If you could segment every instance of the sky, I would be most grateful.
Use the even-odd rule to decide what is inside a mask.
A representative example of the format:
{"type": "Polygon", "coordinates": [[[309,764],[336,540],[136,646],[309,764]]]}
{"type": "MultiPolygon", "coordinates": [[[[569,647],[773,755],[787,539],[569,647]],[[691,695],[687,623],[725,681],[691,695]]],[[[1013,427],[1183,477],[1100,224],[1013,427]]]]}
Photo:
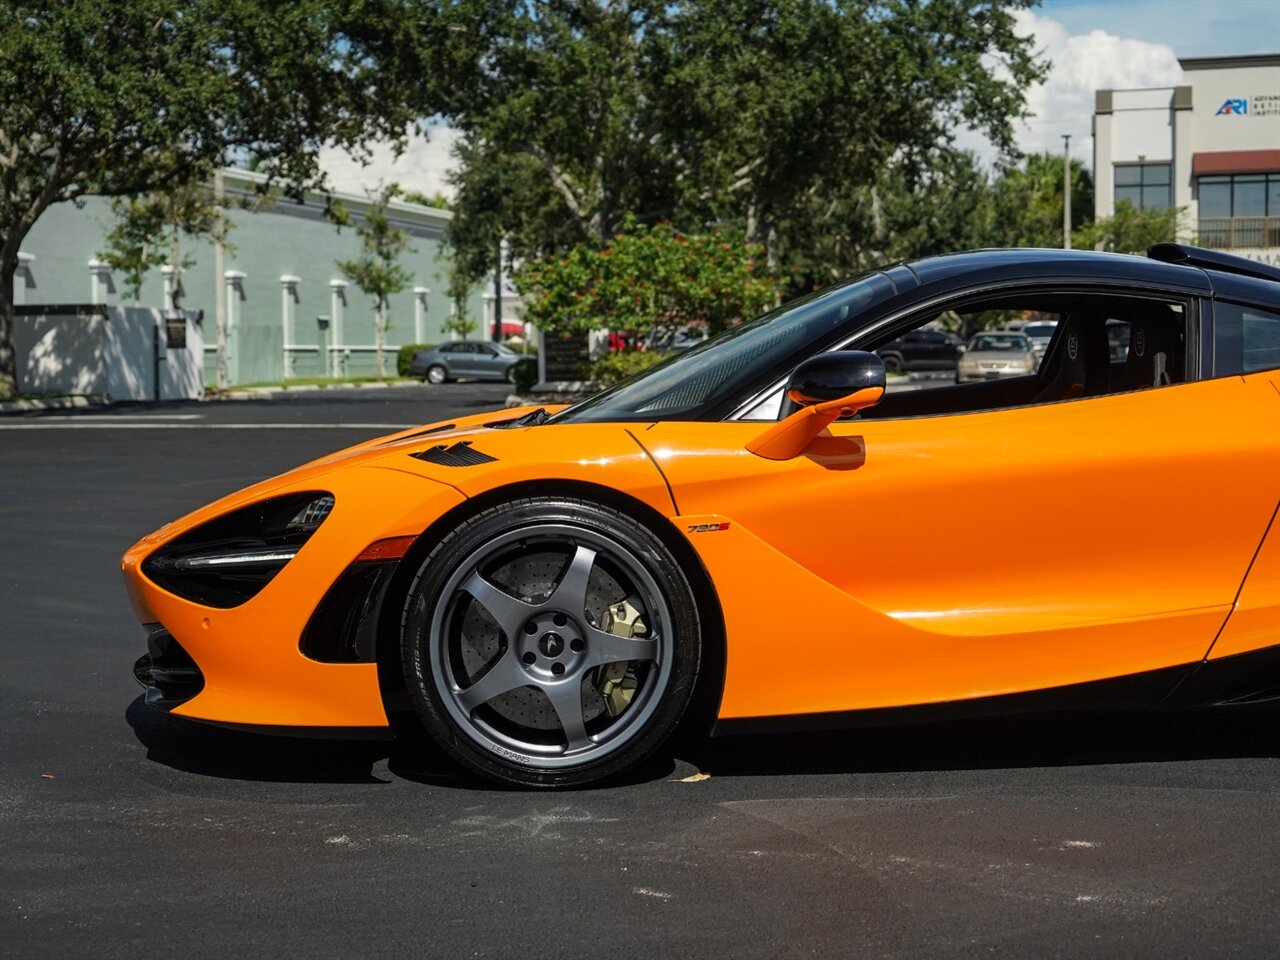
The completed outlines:
{"type": "MultiPolygon", "coordinates": [[[[1045,0],[1039,8],[1019,14],[1019,31],[1035,37],[1040,52],[1053,62],[1045,83],[1027,91],[1027,103],[1035,116],[1018,126],[1018,145],[1025,152],[1062,150],[1062,134],[1072,134],[1071,153],[1090,164],[1092,151],[1090,132],[1095,90],[1176,85],[1182,78],[1177,58],[1280,52],[1280,0],[1045,0]]],[[[328,150],[320,158],[336,190],[358,194],[375,189],[381,181],[397,181],[407,189],[452,195],[446,177],[452,163],[451,150],[457,134],[446,126],[434,126],[426,137],[413,136],[404,155],[395,161],[389,148],[376,148],[371,163],[364,168],[340,151],[328,150]]],[[[960,135],[959,144],[975,151],[987,162],[995,160],[994,152],[982,137],[969,133],[960,135]]]]}

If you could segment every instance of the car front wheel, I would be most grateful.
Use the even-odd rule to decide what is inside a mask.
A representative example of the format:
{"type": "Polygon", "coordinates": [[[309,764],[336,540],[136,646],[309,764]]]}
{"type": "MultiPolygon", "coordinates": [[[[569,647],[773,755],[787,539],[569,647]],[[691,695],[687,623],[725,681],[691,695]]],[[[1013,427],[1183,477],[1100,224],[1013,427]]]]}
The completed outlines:
{"type": "Polygon", "coordinates": [[[673,555],[652,531],[628,515],[598,503],[570,498],[539,497],[502,503],[467,520],[442,539],[423,562],[408,595],[402,623],[402,660],[407,687],[423,724],[442,748],[465,766],[495,781],[538,787],[581,785],[616,775],[648,758],[671,734],[689,702],[699,667],[700,627],[691,588],[673,555]]]}

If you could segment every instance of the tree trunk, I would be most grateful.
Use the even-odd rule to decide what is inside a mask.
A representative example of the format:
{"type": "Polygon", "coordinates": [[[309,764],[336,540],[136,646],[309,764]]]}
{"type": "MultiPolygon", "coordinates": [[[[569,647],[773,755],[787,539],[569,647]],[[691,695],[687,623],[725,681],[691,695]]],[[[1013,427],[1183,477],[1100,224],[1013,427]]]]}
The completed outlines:
{"type": "Polygon", "coordinates": [[[375,377],[379,380],[384,379],[384,361],[383,352],[385,340],[385,299],[380,299],[377,307],[375,323],[375,377]]]}
{"type": "Polygon", "coordinates": [[[7,248],[0,252],[0,401],[17,394],[16,369],[16,355],[14,345],[14,277],[18,264],[16,244],[12,249],[7,248]]]}

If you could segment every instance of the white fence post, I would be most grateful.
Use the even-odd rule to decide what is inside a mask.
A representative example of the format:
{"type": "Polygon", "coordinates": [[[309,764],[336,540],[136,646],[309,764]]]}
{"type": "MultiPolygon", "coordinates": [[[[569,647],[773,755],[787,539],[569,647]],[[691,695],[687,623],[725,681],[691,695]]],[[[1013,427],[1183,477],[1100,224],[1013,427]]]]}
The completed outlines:
{"type": "Polygon", "coordinates": [[[345,367],[345,340],[344,317],[347,282],[340,279],[331,279],[329,283],[331,294],[330,322],[331,326],[331,376],[341,377],[345,367]]]}
{"type": "Polygon", "coordinates": [[[35,255],[29,253],[19,252],[18,257],[18,264],[14,272],[13,298],[15,306],[21,306],[26,304],[26,290],[37,288],[31,266],[35,259],[35,255]]]}
{"type": "Polygon", "coordinates": [[[296,306],[299,301],[298,286],[301,281],[299,277],[291,275],[282,275],[280,279],[282,292],[282,336],[283,350],[282,379],[291,379],[294,375],[294,359],[296,306]]]}
{"type": "Polygon", "coordinates": [[[427,297],[430,292],[429,288],[421,286],[414,286],[413,291],[415,299],[414,324],[414,343],[425,343],[426,329],[426,321],[428,309],[427,297]]]}
{"type": "Polygon", "coordinates": [[[91,283],[90,304],[106,304],[108,294],[115,294],[110,265],[95,258],[88,261],[91,283]]]}

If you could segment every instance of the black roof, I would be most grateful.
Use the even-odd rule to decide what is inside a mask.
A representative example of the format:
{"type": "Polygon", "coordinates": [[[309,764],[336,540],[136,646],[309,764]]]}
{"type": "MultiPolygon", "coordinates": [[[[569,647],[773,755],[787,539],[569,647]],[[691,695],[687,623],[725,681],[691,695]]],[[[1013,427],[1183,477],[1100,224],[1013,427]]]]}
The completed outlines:
{"type": "Polygon", "coordinates": [[[906,262],[901,265],[914,274],[920,285],[951,286],[952,281],[1028,279],[1124,282],[1184,288],[1206,291],[1211,287],[1206,270],[1280,281],[1280,269],[1232,255],[1169,242],[1151,247],[1147,256],[1092,251],[1043,248],[990,249],[935,256],[906,262]]]}

